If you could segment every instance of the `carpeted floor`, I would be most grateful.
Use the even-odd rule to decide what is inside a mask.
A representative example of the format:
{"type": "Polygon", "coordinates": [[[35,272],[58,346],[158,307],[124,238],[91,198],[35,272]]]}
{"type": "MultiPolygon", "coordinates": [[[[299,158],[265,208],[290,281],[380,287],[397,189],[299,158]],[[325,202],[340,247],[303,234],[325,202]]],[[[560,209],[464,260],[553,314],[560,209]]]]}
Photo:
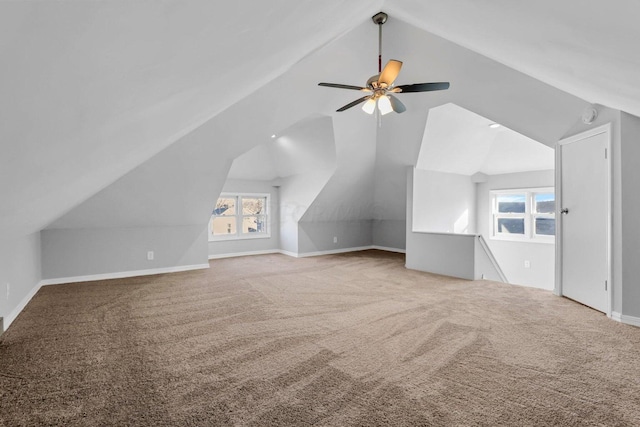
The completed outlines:
{"type": "Polygon", "coordinates": [[[204,426],[227,425],[270,426],[451,426],[458,425],[617,426],[640,425],[640,329],[614,322],[595,311],[545,291],[490,282],[457,280],[404,269],[404,256],[373,250],[348,254],[300,259],[271,255],[214,260],[208,270],[100,282],[43,287],[0,340],[0,425],[93,425],[204,426]]]}

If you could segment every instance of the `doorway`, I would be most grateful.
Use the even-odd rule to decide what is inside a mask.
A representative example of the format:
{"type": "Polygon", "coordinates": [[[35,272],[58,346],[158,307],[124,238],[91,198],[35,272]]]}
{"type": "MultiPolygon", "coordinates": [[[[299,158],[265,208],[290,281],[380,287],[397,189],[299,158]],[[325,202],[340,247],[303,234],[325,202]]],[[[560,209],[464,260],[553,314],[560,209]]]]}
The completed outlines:
{"type": "Polygon", "coordinates": [[[556,294],[567,297],[611,316],[611,154],[611,136],[610,123],[560,141],[557,148],[558,163],[557,186],[558,205],[556,215],[559,219],[558,226],[556,265],[556,294]]]}

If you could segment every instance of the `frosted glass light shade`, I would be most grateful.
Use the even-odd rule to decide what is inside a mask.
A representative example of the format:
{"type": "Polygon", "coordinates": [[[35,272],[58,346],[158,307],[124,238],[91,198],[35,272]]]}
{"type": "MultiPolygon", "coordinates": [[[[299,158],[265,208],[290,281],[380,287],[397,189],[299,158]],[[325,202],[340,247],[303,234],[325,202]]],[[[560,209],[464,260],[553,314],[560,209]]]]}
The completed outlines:
{"type": "Polygon", "coordinates": [[[384,95],[379,98],[378,103],[378,108],[381,114],[385,115],[393,111],[393,109],[390,100],[388,96],[384,95]]]}
{"type": "Polygon", "coordinates": [[[376,102],[373,98],[369,98],[364,104],[363,103],[362,110],[368,114],[373,114],[374,111],[376,106],[376,102]]]}

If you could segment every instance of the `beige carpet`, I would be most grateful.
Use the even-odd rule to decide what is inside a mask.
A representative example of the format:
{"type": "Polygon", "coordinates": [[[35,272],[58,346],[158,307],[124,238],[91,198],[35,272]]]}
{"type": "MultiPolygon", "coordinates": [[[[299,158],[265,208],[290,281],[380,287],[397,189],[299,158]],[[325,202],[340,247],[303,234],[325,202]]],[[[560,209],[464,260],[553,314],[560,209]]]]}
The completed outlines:
{"type": "Polygon", "coordinates": [[[445,426],[462,425],[615,426],[640,425],[640,329],[614,322],[586,307],[539,290],[488,282],[457,280],[404,269],[404,257],[374,250],[349,254],[299,259],[278,255],[247,257],[212,261],[210,270],[89,283],[43,287],[0,340],[0,425],[102,425],[195,426],[232,425],[271,426],[445,426]]]}

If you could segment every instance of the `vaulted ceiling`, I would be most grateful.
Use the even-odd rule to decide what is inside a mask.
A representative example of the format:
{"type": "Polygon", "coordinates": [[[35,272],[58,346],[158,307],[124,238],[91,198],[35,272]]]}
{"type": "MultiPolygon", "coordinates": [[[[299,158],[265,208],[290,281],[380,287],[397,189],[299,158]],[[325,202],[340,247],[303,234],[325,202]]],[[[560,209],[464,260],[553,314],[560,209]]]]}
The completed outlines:
{"type": "MultiPolygon", "coordinates": [[[[574,115],[589,101],[640,115],[640,58],[635,44],[640,32],[635,22],[640,4],[629,0],[606,4],[589,0],[518,2],[503,0],[386,0],[330,0],[324,1],[276,0],[269,2],[152,1],[40,2],[25,1],[0,2],[0,171],[0,237],[36,232],[101,192],[114,185],[126,188],[131,179],[152,187],[154,179],[196,147],[207,148],[207,141],[226,137],[230,144],[218,159],[212,149],[210,167],[228,171],[231,160],[276,133],[312,115],[328,114],[353,98],[347,93],[315,86],[318,80],[360,84],[376,70],[377,30],[369,18],[381,9],[392,17],[385,26],[384,56],[405,60],[401,82],[452,80],[450,95],[437,94],[427,100],[418,94],[404,95],[409,111],[383,123],[375,138],[390,141],[397,137],[421,139],[428,109],[451,101],[549,145],[566,131],[568,114],[574,115]],[[549,97],[549,105],[520,105],[518,97],[549,97]],[[516,107],[491,102],[492,89],[503,99],[512,95],[516,107]],[[493,61],[523,73],[506,75],[493,61]],[[568,92],[575,97],[559,95],[553,88],[568,92]],[[453,48],[449,41],[468,49],[453,48]],[[476,78],[464,78],[480,70],[476,78]]],[[[389,144],[377,144],[377,168],[382,170],[418,154],[415,146],[407,156],[389,144]]],[[[189,186],[206,165],[197,165],[182,186],[189,186]]],[[[339,125],[344,135],[358,135],[357,128],[345,130],[342,116],[339,125]]],[[[184,188],[167,178],[167,186],[178,194],[184,188]]],[[[353,126],[367,126],[376,124],[358,119],[353,126]]],[[[392,180],[383,179],[376,187],[383,190],[392,180]]],[[[143,198],[146,187],[142,184],[139,196],[143,198]]]]}

